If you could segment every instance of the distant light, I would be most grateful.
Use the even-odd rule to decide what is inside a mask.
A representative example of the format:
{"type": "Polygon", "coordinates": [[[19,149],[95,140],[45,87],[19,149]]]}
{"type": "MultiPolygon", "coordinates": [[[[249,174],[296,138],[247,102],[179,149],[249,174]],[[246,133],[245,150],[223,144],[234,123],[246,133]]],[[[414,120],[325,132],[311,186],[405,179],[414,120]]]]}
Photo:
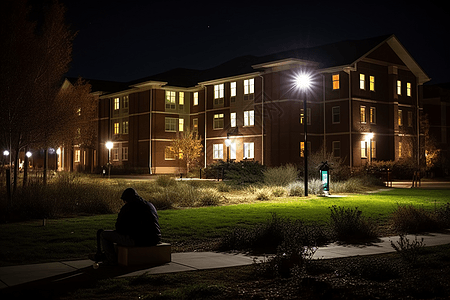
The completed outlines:
{"type": "Polygon", "coordinates": [[[59,156],[61,153],[61,148],[59,147],[56,151],[56,152],[59,156]]]}
{"type": "Polygon", "coordinates": [[[29,151],[28,152],[27,150],[26,155],[29,159],[32,155],[33,154],[29,151]]]}
{"type": "Polygon", "coordinates": [[[105,143],[107,149],[110,150],[113,148],[113,142],[109,141],[107,143],[106,141],[106,145],[105,143]]]}
{"type": "Polygon", "coordinates": [[[3,155],[8,156],[10,153],[8,150],[4,150],[3,155]]]}
{"type": "Polygon", "coordinates": [[[49,154],[54,154],[55,153],[55,149],[53,148],[49,148],[48,150],[49,154]]]}
{"type": "Polygon", "coordinates": [[[296,77],[295,82],[296,86],[301,89],[307,89],[310,87],[311,83],[311,76],[307,74],[301,74],[296,77]]]}

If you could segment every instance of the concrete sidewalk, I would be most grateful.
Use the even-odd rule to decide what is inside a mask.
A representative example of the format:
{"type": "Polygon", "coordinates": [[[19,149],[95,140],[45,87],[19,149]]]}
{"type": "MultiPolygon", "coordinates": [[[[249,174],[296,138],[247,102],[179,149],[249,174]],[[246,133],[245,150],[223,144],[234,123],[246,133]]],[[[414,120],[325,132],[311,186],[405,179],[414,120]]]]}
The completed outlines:
{"type": "MultiPolygon", "coordinates": [[[[97,271],[92,268],[93,262],[89,260],[67,261],[38,264],[0,267],[0,289],[11,287],[20,287],[21,285],[32,284],[38,285],[65,282],[72,285],[76,280],[83,281],[102,278],[138,276],[144,274],[159,274],[241,266],[253,264],[255,256],[234,253],[212,252],[191,252],[187,253],[172,253],[172,262],[161,266],[153,267],[100,267],[97,271]]],[[[319,247],[314,256],[315,259],[329,259],[363,255],[381,254],[395,251],[391,246],[391,241],[395,242],[399,240],[398,236],[381,238],[377,241],[367,245],[341,245],[334,243],[323,247],[319,247]]],[[[417,236],[419,242],[423,237],[425,246],[434,246],[444,244],[450,244],[450,232],[445,233],[433,233],[417,236]]],[[[411,241],[417,238],[413,234],[406,237],[411,241]]],[[[265,257],[255,257],[259,261],[265,257]]]]}

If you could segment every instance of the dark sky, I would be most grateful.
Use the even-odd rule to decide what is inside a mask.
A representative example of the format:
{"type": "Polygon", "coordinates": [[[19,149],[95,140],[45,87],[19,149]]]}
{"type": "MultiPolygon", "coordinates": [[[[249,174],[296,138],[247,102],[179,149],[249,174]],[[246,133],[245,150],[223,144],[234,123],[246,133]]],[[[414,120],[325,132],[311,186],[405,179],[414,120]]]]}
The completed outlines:
{"type": "Polygon", "coordinates": [[[342,1],[253,1],[249,2],[243,1],[163,1],[69,0],[59,0],[67,6],[67,22],[79,33],[74,42],[73,61],[69,76],[81,76],[85,78],[121,81],[130,81],[179,67],[202,69],[214,66],[238,56],[250,54],[261,55],[301,47],[309,47],[351,39],[361,39],[394,33],[431,79],[433,83],[450,82],[449,9],[445,1],[363,1],[349,1],[349,5],[342,1]]]}

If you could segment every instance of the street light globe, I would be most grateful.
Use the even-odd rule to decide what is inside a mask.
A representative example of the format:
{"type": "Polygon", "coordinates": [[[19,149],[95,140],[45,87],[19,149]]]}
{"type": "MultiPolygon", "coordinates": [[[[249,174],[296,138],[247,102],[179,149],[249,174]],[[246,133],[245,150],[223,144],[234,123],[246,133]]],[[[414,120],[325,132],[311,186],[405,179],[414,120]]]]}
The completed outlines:
{"type": "Polygon", "coordinates": [[[372,139],[373,139],[374,135],[373,133],[367,133],[366,136],[366,141],[368,141],[372,139]]]}
{"type": "Polygon", "coordinates": [[[295,80],[296,86],[301,89],[306,89],[310,87],[311,83],[311,79],[310,75],[306,74],[301,74],[297,76],[295,80]]]}
{"type": "Polygon", "coordinates": [[[8,156],[10,154],[8,150],[4,150],[3,155],[8,156]]]}
{"type": "Polygon", "coordinates": [[[32,155],[33,154],[29,151],[28,152],[27,150],[26,155],[29,159],[32,155]]]}
{"type": "Polygon", "coordinates": [[[113,148],[113,142],[109,141],[107,143],[106,141],[106,145],[105,143],[107,149],[110,150],[113,148]]]}

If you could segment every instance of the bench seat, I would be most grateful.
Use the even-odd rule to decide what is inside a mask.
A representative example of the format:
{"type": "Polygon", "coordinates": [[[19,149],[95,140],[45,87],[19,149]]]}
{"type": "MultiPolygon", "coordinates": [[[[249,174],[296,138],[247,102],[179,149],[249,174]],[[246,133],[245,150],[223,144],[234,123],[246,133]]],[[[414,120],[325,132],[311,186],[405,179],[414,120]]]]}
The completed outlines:
{"type": "Polygon", "coordinates": [[[142,265],[159,265],[171,262],[171,245],[167,243],[162,243],[155,246],[133,247],[117,246],[118,258],[118,264],[123,266],[142,265]]]}

